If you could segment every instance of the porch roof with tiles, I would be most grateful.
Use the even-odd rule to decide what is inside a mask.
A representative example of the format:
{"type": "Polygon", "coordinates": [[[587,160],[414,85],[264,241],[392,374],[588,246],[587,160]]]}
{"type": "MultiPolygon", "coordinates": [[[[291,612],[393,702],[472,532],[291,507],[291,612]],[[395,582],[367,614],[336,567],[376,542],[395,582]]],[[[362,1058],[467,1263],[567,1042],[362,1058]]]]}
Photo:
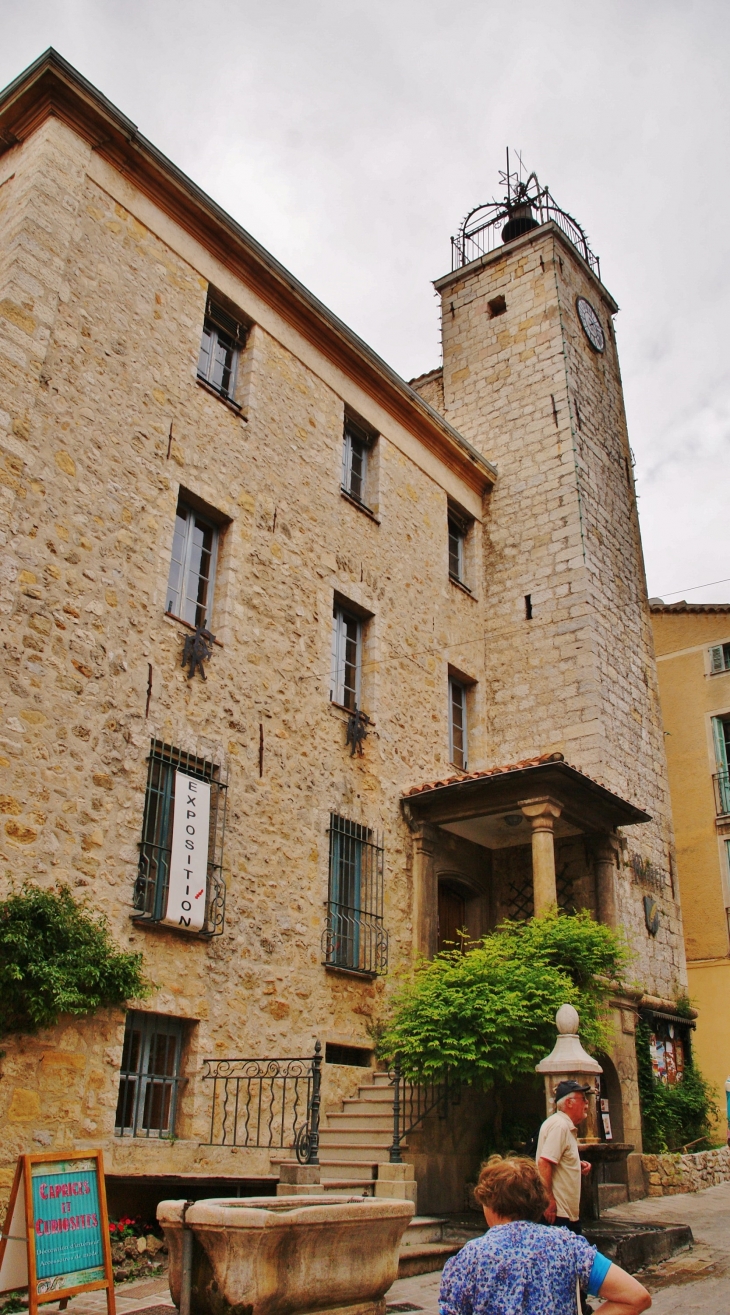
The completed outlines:
{"type": "MultiPolygon", "coordinates": [[[[402,797],[402,806],[409,823],[426,822],[458,829],[460,833],[483,844],[489,844],[470,823],[516,813],[524,805],[540,799],[550,798],[561,807],[561,823],[555,834],[583,832],[606,833],[616,828],[651,821],[650,815],[633,803],[624,799],[585,773],[565,762],[563,754],[551,753],[521,760],[515,763],[457,775],[413,787],[402,797]]],[[[494,834],[493,824],[488,830],[494,834]]]]}

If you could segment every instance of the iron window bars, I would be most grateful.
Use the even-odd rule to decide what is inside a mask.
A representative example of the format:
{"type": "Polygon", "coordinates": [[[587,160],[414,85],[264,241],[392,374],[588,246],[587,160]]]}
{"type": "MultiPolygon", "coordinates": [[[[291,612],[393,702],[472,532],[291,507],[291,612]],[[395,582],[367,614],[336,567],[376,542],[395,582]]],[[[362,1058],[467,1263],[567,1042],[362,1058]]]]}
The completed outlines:
{"type": "Polygon", "coordinates": [[[208,1145],[267,1148],[294,1148],[300,1163],[318,1163],[319,1121],[321,1082],[321,1044],[318,1040],[312,1057],[257,1059],[204,1059],[203,1081],[214,1083],[208,1145]]]}
{"type": "Polygon", "coordinates": [[[125,1137],[170,1137],[174,1136],[179,1090],[184,1080],[180,1075],[183,1024],[181,1020],[151,1013],[132,1011],[127,1014],[124,1039],[115,1125],[115,1135],[125,1137]]]}
{"type": "Polygon", "coordinates": [[[329,886],[326,924],[322,939],[322,947],[325,966],[342,968],[370,976],[385,975],[388,965],[388,934],[383,925],[384,871],[384,851],[381,836],[369,828],[331,812],[329,830],[329,886]]]}
{"type": "Polygon", "coordinates": [[[449,746],[450,760],[457,768],[466,771],[468,762],[467,749],[467,710],[466,687],[461,683],[450,676],[449,681],[449,746]]]}
{"type": "Polygon", "coordinates": [[[343,441],[342,490],[362,505],[367,507],[367,483],[369,451],[372,445],[372,438],[354,422],[346,418],[345,423],[343,441]]]}
{"type": "Polygon", "coordinates": [[[330,694],[331,700],[353,712],[360,706],[362,657],[362,638],[363,624],[360,618],[348,612],[335,601],[333,609],[332,650],[332,664],[330,694]]]}
{"type": "Polygon", "coordinates": [[[153,739],[148,760],[148,773],[138,871],[133,898],[134,918],[141,922],[160,923],[166,912],[172,842],[172,826],[175,798],[175,774],[177,770],[210,783],[210,817],[205,922],[199,935],[207,937],[221,934],[224,930],[226,889],[222,874],[222,865],[227,796],[227,771],[219,764],[153,739]]]}
{"type": "Polygon", "coordinates": [[[198,377],[240,410],[234,399],[238,359],[247,337],[247,327],[223,309],[209,293],[207,303],[197,369],[198,377]]]}
{"type": "Polygon", "coordinates": [[[167,592],[167,612],[196,627],[210,627],[218,546],[218,528],[182,501],[177,505],[167,592]]]}

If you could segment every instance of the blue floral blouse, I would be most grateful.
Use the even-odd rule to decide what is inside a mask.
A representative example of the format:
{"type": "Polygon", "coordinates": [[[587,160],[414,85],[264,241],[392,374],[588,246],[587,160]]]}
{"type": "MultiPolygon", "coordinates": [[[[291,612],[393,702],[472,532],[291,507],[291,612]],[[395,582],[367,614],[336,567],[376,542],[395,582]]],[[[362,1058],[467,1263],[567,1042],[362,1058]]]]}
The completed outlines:
{"type": "Polygon", "coordinates": [[[440,1315],[577,1315],[576,1279],[586,1291],[597,1251],[586,1239],[562,1227],[552,1227],[527,1221],[516,1221],[491,1228],[483,1237],[468,1242],[459,1253],[448,1261],[443,1272],[439,1301],[440,1315]]]}

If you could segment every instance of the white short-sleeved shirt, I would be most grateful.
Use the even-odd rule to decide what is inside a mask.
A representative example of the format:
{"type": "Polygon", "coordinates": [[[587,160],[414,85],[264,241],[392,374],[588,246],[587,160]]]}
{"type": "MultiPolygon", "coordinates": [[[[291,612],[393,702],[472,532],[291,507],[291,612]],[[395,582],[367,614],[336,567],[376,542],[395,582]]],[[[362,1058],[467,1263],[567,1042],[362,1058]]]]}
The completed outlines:
{"type": "Polygon", "coordinates": [[[579,1219],[581,1186],[581,1166],[575,1125],[566,1113],[558,1111],[545,1120],[540,1129],[536,1155],[537,1163],[543,1158],[554,1164],[552,1188],[556,1203],[558,1216],[573,1220],[579,1219]]]}

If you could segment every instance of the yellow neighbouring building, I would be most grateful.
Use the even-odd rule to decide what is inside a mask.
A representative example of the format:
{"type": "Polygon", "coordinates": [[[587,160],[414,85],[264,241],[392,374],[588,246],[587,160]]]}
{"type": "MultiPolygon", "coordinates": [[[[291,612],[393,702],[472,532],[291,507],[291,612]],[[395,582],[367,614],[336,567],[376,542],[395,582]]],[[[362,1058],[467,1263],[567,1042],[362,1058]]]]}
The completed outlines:
{"type": "Polygon", "coordinates": [[[724,1084],[730,1072],[730,727],[730,604],[665,604],[651,600],[651,605],[677,850],[678,878],[682,901],[690,995],[699,1012],[694,1043],[698,1066],[717,1089],[722,1115],[720,1131],[725,1133],[724,1084]]]}

